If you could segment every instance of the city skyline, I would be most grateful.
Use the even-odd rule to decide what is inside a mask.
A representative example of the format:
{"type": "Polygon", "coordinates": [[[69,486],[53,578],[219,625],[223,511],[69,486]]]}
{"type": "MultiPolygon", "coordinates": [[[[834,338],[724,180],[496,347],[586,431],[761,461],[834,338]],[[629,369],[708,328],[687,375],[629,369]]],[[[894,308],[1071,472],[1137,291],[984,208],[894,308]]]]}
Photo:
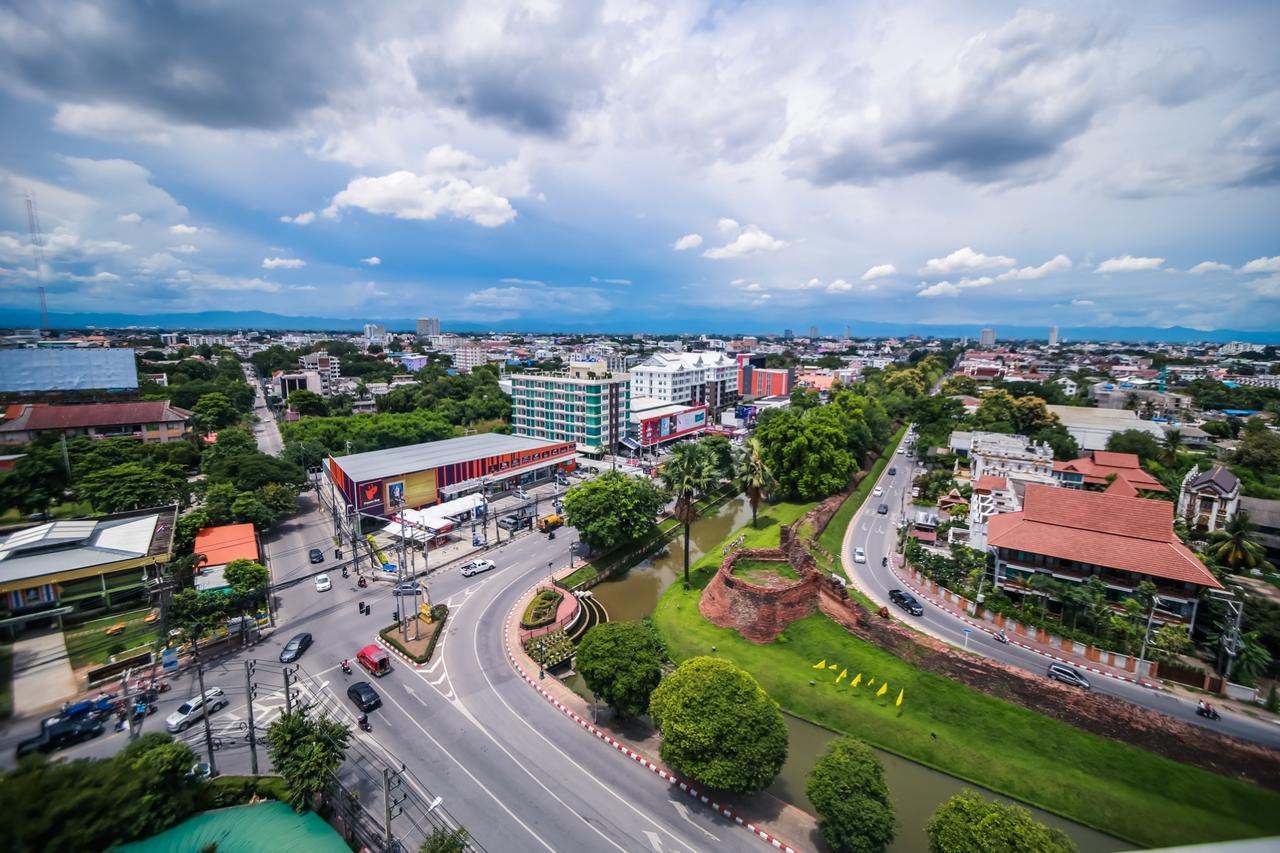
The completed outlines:
{"type": "Polygon", "coordinates": [[[1007,4],[790,8],[678,3],[659,11],[548,7],[524,13],[498,8],[365,13],[281,7],[159,14],[82,5],[72,14],[21,3],[0,12],[0,109],[15,132],[0,142],[0,313],[13,316],[37,307],[24,200],[32,192],[42,221],[49,311],[165,314],[229,308],[372,321],[429,311],[446,325],[571,329],[837,327],[849,322],[1084,327],[1179,327],[1265,331],[1280,327],[1280,248],[1272,226],[1280,211],[1274,10],[1248,3],[1207,10],[1193,4],[1138,4],[1119,14],[1096,2],[1048,11],[1007,4]],[[224,40],[196,38],[215,23],[224,40]]]}

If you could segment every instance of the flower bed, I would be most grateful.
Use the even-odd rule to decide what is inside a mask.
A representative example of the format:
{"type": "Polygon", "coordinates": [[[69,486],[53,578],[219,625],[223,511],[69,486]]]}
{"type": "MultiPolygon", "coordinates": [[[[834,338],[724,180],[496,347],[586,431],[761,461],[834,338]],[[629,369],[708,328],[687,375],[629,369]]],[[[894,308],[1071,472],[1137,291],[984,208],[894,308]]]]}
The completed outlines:
{"type": "Polygon", "coordinates": [[[527,606],[521,621],[521,627],[527,630],[534,629],[548,625],[555,621],[556,616],[559,605],[563,598],[563,594],[555,590],[549,589],[544,589],[539,591],[527,606]]]}
{"type": "Polygon", "coordinates": [[[432,622],[430,626],[430,635],[425,641],[425,645],[421,640],[404,643],[398,635],[399,626],[394,624],[383,629],[379,633],[380,637],[415,663],[420,664],[428,662],[433,654],[444,627],[448,614],[448,607],[443,604],[436,604],[431,609],[432,622]]]}
{"type": "Polygon", "coordinates": [[[536,663],[542,657],[541,663],[544,668],[553,667],[571,658],[576,652],[575,646],[563,630],[557,630],[536,637],[532,637],[524,642],[524,649],[536,663]],[[545,643],[545,656],[542,647],[545,643]]]}

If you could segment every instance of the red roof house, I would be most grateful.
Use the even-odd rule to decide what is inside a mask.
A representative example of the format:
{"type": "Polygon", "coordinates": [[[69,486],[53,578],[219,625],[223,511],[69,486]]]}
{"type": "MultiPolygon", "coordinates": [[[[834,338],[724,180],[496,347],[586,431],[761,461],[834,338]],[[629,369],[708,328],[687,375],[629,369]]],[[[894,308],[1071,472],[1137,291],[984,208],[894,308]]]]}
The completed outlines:
{"type": "Polygon", "coordinates": [[[1055,461],[1053,465],[1054,476],[1067,487],[1106,486],[1112,476],[1128,481],[1137,492],[1164,493],[1168,490],[1152,475],[1142,468],[1137,454],[1122,453],[1094,450],[1087,456],[1064,462],[1055,461]]]}

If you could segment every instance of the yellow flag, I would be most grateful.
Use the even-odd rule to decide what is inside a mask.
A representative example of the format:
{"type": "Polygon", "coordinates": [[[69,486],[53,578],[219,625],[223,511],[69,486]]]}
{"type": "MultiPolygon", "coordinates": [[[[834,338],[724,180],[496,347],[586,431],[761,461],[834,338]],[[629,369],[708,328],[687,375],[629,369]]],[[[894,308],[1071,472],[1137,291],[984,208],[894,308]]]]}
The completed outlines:
{"type": "Polygon", "coordinates": [[[838,668],[836,664],[833,663],[828,665],[828,669],[833,671],[837,669],[838,668]]]}
{"type": "Polygon", "coordinates": [[[904,689],[900,689],[900,691],[895,703],[896,706],[901,706],[903,701],[904,689]]]}
{"type": "Polygon", "coordinates": [[[813,668],[818,669],[825,669],[826,665],[825,658],[813,666],[813,668]]]}
{"type": "Polygon", "coordinates": [[[887,691],[888,687],[887,682],[883,682],[876,694],[877,697],[883,696],[887,691]]]}
{"type": "Polygon", "coordinates": [[[862,674],[858,673],[855,677],[850,683],[850,688],[856,688],[861,682],[862,678],[862,674]]]}
{"type": "Polygon", "coordinates": [[[874,685],[875,681],[874,677],[870,677],[867,682],[868,686],[874,685]]]}
{"type": "Polygon", "coordinates": [[[843,679],[847,677],[847,669],[843,669],[837,677],[835,683],[837,684],[843,679]]]}

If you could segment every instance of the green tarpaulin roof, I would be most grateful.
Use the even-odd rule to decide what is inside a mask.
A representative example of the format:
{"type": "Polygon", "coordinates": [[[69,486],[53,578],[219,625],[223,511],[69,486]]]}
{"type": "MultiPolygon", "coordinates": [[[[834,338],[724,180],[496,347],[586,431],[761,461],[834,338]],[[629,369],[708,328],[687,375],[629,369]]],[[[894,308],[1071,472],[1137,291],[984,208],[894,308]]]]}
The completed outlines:
{"type": "Polygon", "coordinates": [[[349,853],[350,849],[339,834],[317,815],[311,812],[297,814],[287,805],[277,801],[204,812],[156,836],[116,848],[127,853],[188,853],[205,849],[215,843],[218,853],[334,853],[349,853]]]}

